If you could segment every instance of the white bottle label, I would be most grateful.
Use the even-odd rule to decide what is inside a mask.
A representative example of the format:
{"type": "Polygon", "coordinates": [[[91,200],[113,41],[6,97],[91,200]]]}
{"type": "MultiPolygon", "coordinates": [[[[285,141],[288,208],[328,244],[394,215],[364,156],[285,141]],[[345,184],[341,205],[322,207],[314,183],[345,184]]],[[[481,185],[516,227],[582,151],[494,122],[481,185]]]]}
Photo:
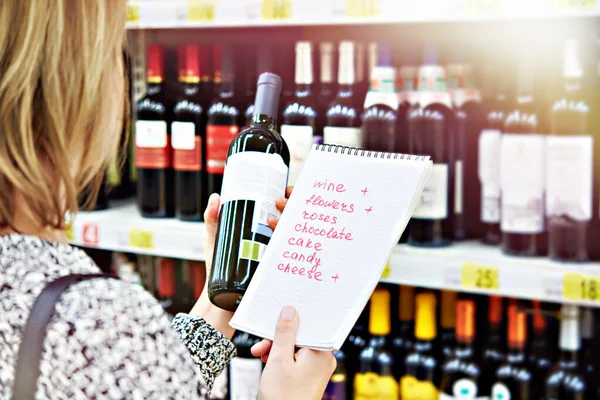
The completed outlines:
{"type": "Polygon", "coordinates": [[[181,122],[177,121],[172,123],[171,127],[172,133],[171,142],[172,140],[172,148],[180,150],[194,150],[195,146],[195,124],[192,122],[181,122]]]}
{"type": "Polygon", "coordinates": [[[346,127],[332,127],[328,126],[324,128],[324,135],[323,140],[325,144],[333,144],[342,146],[346,146],[356,148],[360,148],[361,144],[361,132],[360,128],[346,127]]]}
{"type": "Polygon", "coordinates": [[[281,134],[287,145],[290,153],[290,167],[288,184],[293,186],[296,182],[313,145],[313,126],[308,126],[281,125],[281,134]]]}
{"type": "Polygon", "coordinates": [[[154,121],[138,120],[136,124],[135,143],[136,147],[143,148],[165,148],[167,145],[167,125],[165,121],[154,121]]]}
{"type": "Polygon", "coordinates": [[[549,136],[546,140],[546,210],[547,216],[567,216],[577,221],[589,221],[592,217],[593,155],[593,138],[589,136],[549,136]]]}
{"type": "Polygon", "coordinates": [[[440,392],[439,396],[439,400],[489,400],[489,397],[486,396],[480,397],[477,396],[478,392],[478,388],[476,383],[470,379],[464,378],[456,381],[452,388],[452,396],[449,395],[442,392],[440,392]]]}
{"type": "Polygon", "coordinates": [[[230,361],[229,367],[231,372],[230,377],[230,390],[231,388],[230,396],[231,400],[256,400],[258,397],[259,386],[262,370],[262,362],[258,359],[249,359],[236,357],[230,361]]]}
{"type": "Polygon", "coordinates": [[[478,174],[482,190],[481,221],[487,223],[500,223],[500,165],[501,133],[499,130],[489,129],[485,129],[480,134],[478,145],[479,154],[478,165],[478,174]]]}
{"type": "Polygon", "coordinates": [[[420,199],[417,204],[413,213],[412,217],[418,219],[444,219],[448,217],[448,164],[433,164],[422,191],[420,199]]]}
{"type": "Polygon", "coordinates": [[[454,212],[457,214],[462,214],[463,212],[463,164],[462,160],[457,160],[455,163],[455,186],[454,191],[455,189],[454,204],[454,212]]]}
{"type": "Polygon", "coordinates": [[[501,228],[503,232],[527,234],[543,233],[544,229],[544,193],[545,143],[544,136],[537,134],[503,134],[501,140],[501,166],[500,175],[502,196],[501,201],[501,228]]]}

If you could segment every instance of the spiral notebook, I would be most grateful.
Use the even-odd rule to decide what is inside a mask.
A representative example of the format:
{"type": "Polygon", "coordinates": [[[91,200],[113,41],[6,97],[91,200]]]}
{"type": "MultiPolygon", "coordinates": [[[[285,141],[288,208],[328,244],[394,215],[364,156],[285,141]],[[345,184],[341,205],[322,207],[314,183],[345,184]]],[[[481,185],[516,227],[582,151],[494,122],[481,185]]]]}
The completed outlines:
{"type": "Polygon", "coordinates": [[[232,327],[264,338],[273,339],[277,320],[282,307],[292,305],[298,310],[300,321],[296,342],[298,346],[322,350],[339,349],[345,340],[378,283],[386,263],[403,232],[416,205],[432,164],[429,157],[368,151],[333,145],[314,145],[311,150],[281,219],[262,257],[251,283],[230,323],[232,327]]]}

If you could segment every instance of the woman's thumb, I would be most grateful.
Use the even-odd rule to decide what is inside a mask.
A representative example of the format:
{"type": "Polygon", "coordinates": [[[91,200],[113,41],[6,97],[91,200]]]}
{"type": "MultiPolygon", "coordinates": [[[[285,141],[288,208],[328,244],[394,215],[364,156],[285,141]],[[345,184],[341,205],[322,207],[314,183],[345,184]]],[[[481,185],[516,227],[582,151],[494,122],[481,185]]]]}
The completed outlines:
{"type": "Polygon", "coordinates": [[[273,359],[286,360],[294,360],[296,338],[299,322],[299,318],[295,308],[291,306],[287,306],[282,309],[277,324],[273,342],[269,357],[269,360],[273,359]]]}
{"type": "Polygon", "coordinates": [[[204,220],[208,238],[214,238],[216,232],[218,221],[218,216],[220,205],[220,196],[214,192],[209,198],[208,204],[206,209],[204,213],[204,220]]]}

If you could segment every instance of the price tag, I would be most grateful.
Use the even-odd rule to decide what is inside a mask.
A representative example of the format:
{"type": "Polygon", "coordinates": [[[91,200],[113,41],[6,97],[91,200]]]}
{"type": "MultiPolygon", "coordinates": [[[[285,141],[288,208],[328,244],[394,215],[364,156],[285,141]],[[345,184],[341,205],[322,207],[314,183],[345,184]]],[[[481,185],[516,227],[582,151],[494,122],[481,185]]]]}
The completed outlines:
{"type": "Polygon", "coordinates": [[[499,14],[504,11],[505,7],[505,0],[464,0],[464,9],[466,14],[477,15],[490,15],[499,14]]]}
{"type": "Polygon", "coordinates": [[[499,275],[498,268],[484,265],[472,264],[463,264],[461,271],[461,286],[465,289],[474,289],[495,290],[499,290],[499,275]]]}
{"type": "Polygon", "coordinates": [[[564,276],[563,283],[563,295],[564,299],[574,301],[600,301],[600,277],[583,275],[575,273],[569,273],[564,276]]]}
{"type": "Polygon", "coordinates": [[[131,228],[129,236],[129,246],[137,248],[146,249],[150,250],[154,248],[154,233],[151,231],[133,228],[131,228]]]}
{"type": "Polygon", "coordinates": [[[67,223],[65,228],[67,238],[69,242],[73,242],[75,239],[75,237],[73,225],[72,223],[67,223]]]}
{"type": "Polygon", "coordinates": [[[597,5],[597,0],[555,0],[554,3],[556,9],[563,10],[586,10],[595,9],[597,5]]]}
{"type": "Polygon", "coordinates": [[[95,223],[85,223],[83,227],[83,243],[86,245],[97,246],[99,243],[99,234],[98,225],[95,223]]]}
{"type": "Polygon", "coordinates": [[[346,16],[349,18],[375,18],[380,16],[381,12],[381,0],[347,0],[346,11],[346,16]]]}
{"type": "Polygon", "coordinates": [[[391,260],[388,260],[388,261],[385,266],[381,277],[383,278],[387,278],[390,276],[391,268],[391,260]]]}
{"type": "Polygon", "coordinates": [[[262,5],[262,9],[261,14],[263,20],[289,20],[292,18],[293,0],[263,0],[262,5]]]}
{"type": "Polygon", "coordinates": [[[196,23],[201,22],[211,22],[215,20],[215,16],[216,0],[188,0],[188,21],[196,23]]]}
{"type": "Polygon", "coordinates": [[[136,1],[129,1],[127,2],[126,13],[126,22],[129,23],[136,23],[136,24],[140,22],[140,6],[138,2],[136,1]]]}

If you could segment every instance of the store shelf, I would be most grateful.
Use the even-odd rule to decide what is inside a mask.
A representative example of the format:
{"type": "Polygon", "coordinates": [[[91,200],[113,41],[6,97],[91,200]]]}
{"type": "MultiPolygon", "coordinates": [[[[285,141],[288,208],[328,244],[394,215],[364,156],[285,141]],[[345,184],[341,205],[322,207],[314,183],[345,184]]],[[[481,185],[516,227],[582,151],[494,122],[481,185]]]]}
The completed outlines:
{"type": "Polygon", "coordinates": [[[600,3],[596,0],[397,0],[129,0],[127,28],[132,29],[163,29],[277,26],[349,25],[426,22],[505,20],[513,19],[600,16],[600,3]]]}

